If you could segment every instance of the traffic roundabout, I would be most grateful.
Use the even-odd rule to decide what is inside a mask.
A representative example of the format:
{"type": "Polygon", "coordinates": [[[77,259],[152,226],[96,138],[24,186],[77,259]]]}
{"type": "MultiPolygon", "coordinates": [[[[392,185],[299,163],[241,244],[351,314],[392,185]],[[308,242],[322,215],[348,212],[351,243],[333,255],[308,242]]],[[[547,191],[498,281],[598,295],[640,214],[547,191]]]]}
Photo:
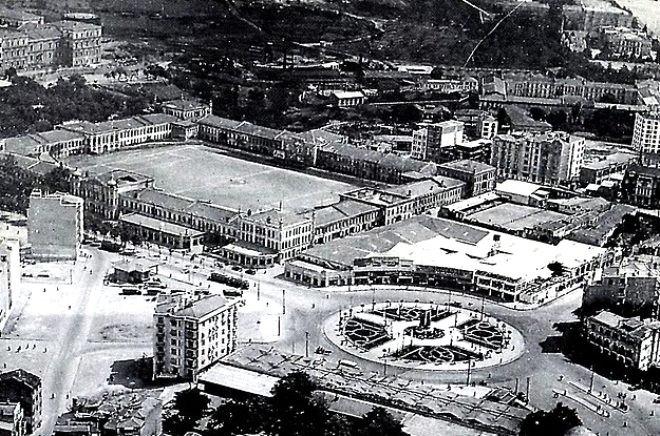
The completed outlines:
{"type": "Polygon", "coordinates": [[[348,308],[332,315],[324,322],[324,332],[330,341],[343,350],[357,357],[392,366],[431,371],[463,371],[503,365],[517,359],[525,350],[524,338],[520,332],[510,325],[488,314],[455,306],[415,302],[385,302],[348,308]]]}

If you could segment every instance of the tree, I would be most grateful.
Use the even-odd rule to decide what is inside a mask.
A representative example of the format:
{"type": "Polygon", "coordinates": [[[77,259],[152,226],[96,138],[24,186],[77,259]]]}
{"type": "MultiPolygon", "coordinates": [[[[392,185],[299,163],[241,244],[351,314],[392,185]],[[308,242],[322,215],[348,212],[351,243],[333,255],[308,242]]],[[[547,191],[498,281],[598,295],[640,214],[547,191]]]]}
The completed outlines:
{"type": "Polygon", "coordinates": [[[62,192],[64,193],[69,192],[70,186],[71,171],[67,168],[61,165],[46,173],[43,177],[42,185],[46,188],[51,192],[62,192]]]}
{"type": "Polygon", "coordinates": [[[541,410],[529,413],[521,423],[520,436],[560,436],[564,435],[572,428],[581,425],[582,423],[575,409],[572,409],[559,402],[554,409],[547,411],[541,410]]]}
{"type": "Polygon", "coordinates": [[[168,423],[172,427],[168,429],[174,431],[180,434],[192,429],[199,419],[203,417],[210,402],[208,397],[195,388],[183,391],[177,392],[175,396],[173,408],[175,412],[168,423]]]}
{"type": "Polygon", "coordinates": [[[271,415],[269,405],[264,401],[258,398],[253,398],[243,401],[230,401],[222,405],[215,411],[211,417],[210,424],[211,429],[210,436],[229,436],[237,434],[257,434],[263,431],[264,427],[264,422],[271,415]]]}
{"type": "Polygon", "coordinates": [[[381,407],[374,407],[371,411],[366,414],[356,425],[354,433],[357,436],[379,436],[383,435],[392,436],[401,436],[405,435],[402,429],[401,423],[395,419],[391,414],[381,407]]]}
{"type": "Polygon", "coordinates": [[[293,372],[278,382],[273,389],[273,396],[271,402],[272,416],[267,428],[272,434],[282,436],[317,436],[323,433],[328,414],[327,408],[323,402],[312,395],[316,386],[307,374],[300,372],[293,372]]]}

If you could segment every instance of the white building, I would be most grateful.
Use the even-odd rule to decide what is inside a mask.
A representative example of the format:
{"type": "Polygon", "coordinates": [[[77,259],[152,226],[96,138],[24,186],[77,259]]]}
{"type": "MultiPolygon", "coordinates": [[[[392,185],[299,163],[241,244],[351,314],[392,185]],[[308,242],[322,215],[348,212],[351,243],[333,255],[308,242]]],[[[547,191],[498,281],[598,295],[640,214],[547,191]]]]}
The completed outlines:
{"type": "Polygon", "coordinates": [[[154,378],[171,378],[194,379],[199,372],[235,350],[237,339],[237,309],[240,299],[229,300],[219,294],[195,300],[192,296],[180,294],[178,295],[164,295],[157,304],[154,316],[153,369],[154,378]]]}
{"type": "Polygon", "coordinates": [[[30,205],[28,211],[28,241],[31,246],[31,257],[46,261],[53,260],[76,260],[80,250],[83,238],[83,199],[72,195],[59,193],[51,194],[46,194],[37,189],[30,195],[30,205]]]}
{"type": "Polygon", "coordinates": [[[411,154],[412,158],[422,160],[429,160],[435,162],[441,162],[447,160],[442,158],[446,152],[454,147],[463,143],[464,133],[464,123],[456,120],[451,120],[438,123],[427,123],[421,124],[419,129],[413,132],[412,152],[411,154]]]}
{"type": "Polygon", "coordinates": [[[14,300],[14,295],[20,284],[20,263],[19,244],[18,240],[0,240],[0,331],[4,328],[12,308],[14,300]]]}
{"type": "Polygon", "coordinates": [[[636,114],[633,134],[632,145],[635,149],[643,153],[660,153],[660,112],[651,112],[646,114],[640,113],[636,114]]]}
{"type": "Polygon", "coordinates": [[[490,164],[497,168],[499,178],[511,178],[535,183],[552,184],[565,184],[577,179],[584,159],[585,138],[573,136],[563,132],[547,132],[538,134],[521,132],[508,135],[499,135],[494,138],[490,164]]]}

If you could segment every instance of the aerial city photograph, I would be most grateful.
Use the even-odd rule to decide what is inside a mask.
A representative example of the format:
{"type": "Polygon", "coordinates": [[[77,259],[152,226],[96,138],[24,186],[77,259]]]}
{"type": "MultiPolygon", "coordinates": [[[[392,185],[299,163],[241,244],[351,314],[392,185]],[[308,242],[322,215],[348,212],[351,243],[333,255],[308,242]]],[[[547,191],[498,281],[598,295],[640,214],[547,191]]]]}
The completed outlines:
{"type": "Polygon", "coordinates": [[[660,0],[0,0],[0,436],[660,436],[660,0]]]}

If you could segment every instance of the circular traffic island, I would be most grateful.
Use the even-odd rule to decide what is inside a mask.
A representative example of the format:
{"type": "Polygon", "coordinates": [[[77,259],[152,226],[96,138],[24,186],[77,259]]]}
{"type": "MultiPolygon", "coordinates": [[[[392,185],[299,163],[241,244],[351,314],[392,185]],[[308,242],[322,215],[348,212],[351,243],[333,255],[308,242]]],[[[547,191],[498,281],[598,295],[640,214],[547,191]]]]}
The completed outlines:
{"type": "Polygon", "coordinates": [[[487,314],[452,306],[414,302],[391,303],[387,302],[343,310],[326,321],[325,333],[333,343],[345,351],[360,357],[388,365],[423,370],[456,370],[463,371],[469,368],[478,369],[507,364],[517,358],[525,351],[523,335],[511,326],[487,314]]]}

